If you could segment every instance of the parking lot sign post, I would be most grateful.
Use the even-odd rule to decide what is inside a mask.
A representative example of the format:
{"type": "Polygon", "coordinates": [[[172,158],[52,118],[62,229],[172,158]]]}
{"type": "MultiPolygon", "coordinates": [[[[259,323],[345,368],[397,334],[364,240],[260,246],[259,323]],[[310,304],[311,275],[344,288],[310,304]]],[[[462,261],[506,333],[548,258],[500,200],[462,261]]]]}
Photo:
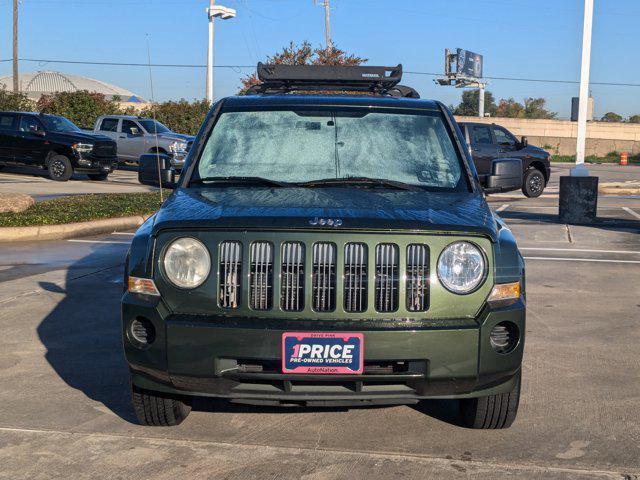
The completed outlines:
{"type": "Polygon", "coordinates": [[[560,177],[559,215],[562,222],[569,223],[589,223],[595,220],[597,212],[597,200],[598,178],[589,176],[589,172],[585,165],[586,135],[591,47],[591,40],[593,17],[594,0],[585,0],[580,88],[576,154],[576,165],[571,171],[569,176],[560,177]]]}

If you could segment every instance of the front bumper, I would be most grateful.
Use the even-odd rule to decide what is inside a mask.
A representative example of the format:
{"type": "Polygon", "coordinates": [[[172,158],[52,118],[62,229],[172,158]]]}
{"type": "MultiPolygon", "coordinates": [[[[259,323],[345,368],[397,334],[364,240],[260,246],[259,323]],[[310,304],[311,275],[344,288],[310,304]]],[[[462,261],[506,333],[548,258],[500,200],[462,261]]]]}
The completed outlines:
{"type": "Polygon", "coordinates": [[[129,364],[133,383],[138,387],[175,394],[221,397],[252,403],[278,402],[303,402],[308,404],[365,403],[406,403],[429,398],[468,398],[508,392],[512,389],[521,365],[524,345],[525,309],[523,301],[509,307],[495,310],[485,307],[476,319],[424,320],[408,322],[402,319],[388,322],[370,321],[344,321],[290,320],[170,314],[160,299],[150,302],[143,297],[126,292],[123,301],[123,333],[125,354],[129,364]],[[280,362],[282,333],[288,331],[355,331],[364,333],[365,375],[314,375],[282,374],[277,366],[280,362]],[[489,333],[497,323],[510,321],[518,327],[520,339],[514,350],[506,354],[495,353],[490,344],[489,333]],[[156,340],[143,350],[130,341],[128,329],[131,321],[141,317],[151,320],[156,330],[156,340]],[[400,362],[402,368],[390,372],[376,367],[400,362]],[[373,367],[368,373],[367,364],[373,367]]]}
{"type": "Polygon", "coordinates": [[[76,155],[73,159],[72,164],[75,172],[80,173],[112,173],[117,168],[118,162],[117,156],[101,157],[90,154],[85,154],[81,155],[76,155]]]}

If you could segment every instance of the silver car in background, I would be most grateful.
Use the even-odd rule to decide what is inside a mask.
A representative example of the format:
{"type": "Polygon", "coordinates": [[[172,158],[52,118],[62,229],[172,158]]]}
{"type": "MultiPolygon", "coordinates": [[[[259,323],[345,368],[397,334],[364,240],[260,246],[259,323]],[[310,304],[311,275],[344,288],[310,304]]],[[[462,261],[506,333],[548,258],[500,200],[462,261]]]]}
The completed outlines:
{"type": "Polygon", "coordinates": [[[161,123],[151,118],[121,115],[106,115],[97,118],[94,128],[94,132],[110,137],[117,142],[117,150],[119,161],[138,163],[140,156],[149,153],[161,153],[170,155],[177,168],[181,166],[195,137],[174,132],[161,123]]]}

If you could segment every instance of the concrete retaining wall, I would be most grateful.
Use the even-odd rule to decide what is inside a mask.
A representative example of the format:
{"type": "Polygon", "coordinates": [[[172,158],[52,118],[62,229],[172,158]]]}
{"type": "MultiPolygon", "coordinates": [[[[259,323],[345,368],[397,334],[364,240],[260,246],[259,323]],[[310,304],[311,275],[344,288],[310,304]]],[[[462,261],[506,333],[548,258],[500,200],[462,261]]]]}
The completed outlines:
{"type": "MultiPolygon", "coordinates": [[[[544,148],[553,154],[566,155],[575,155],[576,149],[577,123],[569,121],[502,118],[497,117],[481,119],[477,117],[455,116],[459,122],[470,122],[495,123],[506,128],[518,137],[526,135],[531,144],[544,148]]],[[[640,124],[615,123],[603,122],[588,122],[587,130],[586,155],[604,156],[613,151],[621,152],[625,151],[633,155],[640,154],[640,124]]]]}

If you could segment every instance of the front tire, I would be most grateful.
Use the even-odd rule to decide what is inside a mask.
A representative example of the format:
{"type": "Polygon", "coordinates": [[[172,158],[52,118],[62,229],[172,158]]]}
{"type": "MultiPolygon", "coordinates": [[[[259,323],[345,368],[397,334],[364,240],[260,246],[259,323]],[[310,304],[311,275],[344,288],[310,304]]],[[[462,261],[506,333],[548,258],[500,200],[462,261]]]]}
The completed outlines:
{"type": "Polygon", "coordinates": [[[96,174],[89,174],[87,175],[91,181],[103,181],[107,180],[109,174],[107,173],[100,173],[96,174]]]}
{"type": "Polygon", "coordinates": [[[539,197],[542,193],[544,189],[546,184],[544,175],[541,171],[534,167],[529,167],[525,172],[523,179],[522,191],[524,195],[530,198],[534,198],[539,197]]]}
{"type": "Polygon", "coordinates": [[[521,374],[520,371],[517,375],[515,384],[512,390],[507,393],[475,398],[465,399],[461,400],[460,405],[463,422],[466,427],[477,429],[502,429],[509,428],[512,424],[516,417],[518,409],[520,394],[521,374]]]}
{"type": "Polygon", "coordinates": [[[159,392],[141,389],[131,384],[132,401],[135,413],[140,424],[146,426],[174,426],[178,425],[189,415],[191,408],[189,399],[185,397],[180,397],[159,392]]]}
{"type": "Polygon", "coordinates": [[[68,181],[72,177],[73,173],[73,168],[70,161],[66,156],[60,155],[54,155],[50,160],[48,164],[48,170],[49,176],[52,180],[57,181],[68,181]]]}

